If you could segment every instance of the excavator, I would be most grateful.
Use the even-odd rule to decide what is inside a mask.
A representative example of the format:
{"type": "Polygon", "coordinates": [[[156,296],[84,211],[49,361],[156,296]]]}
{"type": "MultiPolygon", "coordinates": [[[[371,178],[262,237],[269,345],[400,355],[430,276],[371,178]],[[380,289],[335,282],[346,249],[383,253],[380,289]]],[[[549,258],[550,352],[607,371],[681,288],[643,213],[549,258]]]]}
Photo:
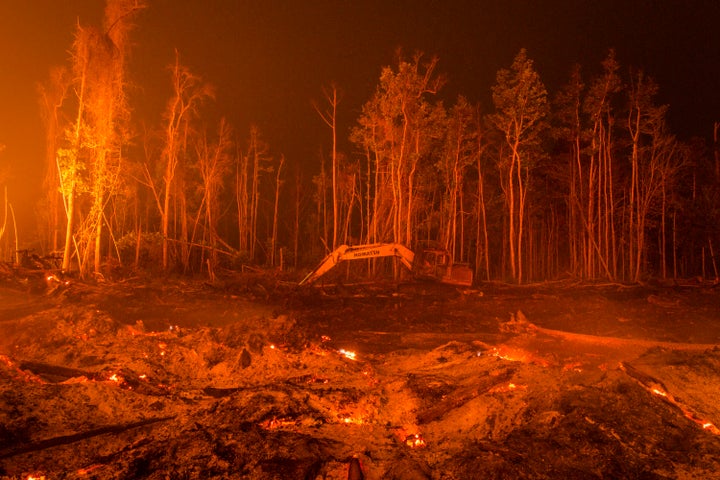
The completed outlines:
{"type": "Polygon", "coordinates": [[[437,280],[443,283],[465,286],[471,286],[473,281],[473,271],[467,264],[453,263],[449,253],[441,249],[423,249],[418,256],[413,251],[401,244],[395,243],[377,243],[375,244],[350,246],[342,245],[327,255],[317,267],[306,275],[298,284],[302,286],[311,284],[343,261],[385,257],[395,257],[399,259],[400,263],[417,277],[437,280]]]}

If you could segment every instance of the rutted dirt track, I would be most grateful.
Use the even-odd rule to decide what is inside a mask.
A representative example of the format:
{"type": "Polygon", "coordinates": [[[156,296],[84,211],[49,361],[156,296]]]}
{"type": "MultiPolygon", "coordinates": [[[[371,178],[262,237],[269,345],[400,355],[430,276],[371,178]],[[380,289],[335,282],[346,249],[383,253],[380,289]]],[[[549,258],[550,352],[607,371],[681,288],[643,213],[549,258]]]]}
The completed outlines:
{"type": "Polygon", "coordinates": [[[554,284],[526,288],[488,284],[469,290],[420,282],[389,287],[297,288],[259,277],[215,284],[133,281],[97,286],[73,284],[33,293],[11,288],[0,290],[0,478],[164,478],[351,479],[358,465],[367,479],[720,478],[720,292],[711,286],[663,288],[554,284]]]}

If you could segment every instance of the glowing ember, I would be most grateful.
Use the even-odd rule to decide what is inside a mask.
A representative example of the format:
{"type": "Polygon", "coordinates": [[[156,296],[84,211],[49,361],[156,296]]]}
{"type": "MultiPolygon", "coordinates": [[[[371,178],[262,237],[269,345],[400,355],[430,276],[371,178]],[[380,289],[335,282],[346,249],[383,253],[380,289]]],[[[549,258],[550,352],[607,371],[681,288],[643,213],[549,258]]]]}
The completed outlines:
{"type": "Polygon", "coordinates": [[[321,341],[324,342],[326,342],[331,341],[331,337],[330,337],[326,335],[322,335],[321,337],[321,341]]]}
{"type": "Polygon", "coordinates": [[[354,352],[342,349],[341,349],[337,351],[342,355],[351,360],[356,360],[356,353],[354,352]]]}
{"type": "Polygon", "coordinates": [[[405,440],[406,445],[412,448],[421,448],[426,446],[426,443],[420,434],[414,434],[408,436],[405,440]]]}
{"type": "Polygon", "coordinates": [[[342,422],[346,424],[353,424],[360,425],[364,423],[364,420],[360,417],[344,417],[343,419],[342,417],[342,422]]]}
{"type": "Polygon", "coordinates": [[[46,480],[46,476],[44,475],[37,475],[31,474],[30,476],[29,474],[26,480],[46,480]]]}
{"type": "Polygon", "coordinates": [[[4,363],[7,366],[14,370],[19,377],[26,381],[41,384],[45,384],[46,382],[38,376],[20,369],[18,365],[14,361],[8,357],[4,355],[0,355],[0,362],[4,363]]]}
{"type": "Polygon", "coordinates": [[[527,390],[527,385],[520,385],[510,382],[510,383],[499,385],[489,390],[489,393],[501,393],[513,391],[518,390],[527,390]]]}
{"type": "Polygon", "coordinates": [[[120,377],[116,374],[112,374],[108,379],[114,382],[118,382],[118,383],[122,381],[122,378],[120,377]]]}
{"type": "Polygon", "coordinates": [[[260,424],[261,428],[267,429],[268,430],[281,428],[289,426],[296,426],[297,422],[294,420],[284,419],[280,419],[273,417],[272,419],[265,421],[260,424]]]}
{"type": "Polygon", "coordinates": [[[93,471],[103,467],[103,465],[97,464],[89,467],[78,470],[77,474],[82,475],[87,475],[93,471]]]}
{"type": "Polygon", "coordinates": [[[687,409],[681,406],[681,408],[686,417],[702,427],[705,430],[715,435],[720,435],[720,430],[713,423],[708,421],[704,419],[699,418],[687,409]]]}
{"type": "Polygon", "coordinates": [[[0,355],[0,361],[1,361],[7,365],[9,367],[14,367],[15,365],[15,363],[8,357],[4,355],[0,355]]]}
{"type": "Polygon", "coordinates": [[[656,384],[650,385],[642,385],[653,394],[663,398],[667,402],[679,408],[687,418],[700,426],[705,430],[710,432],[715,435],[720,435],[720,429],[710,422],[701,418],[692,411],[692,409],[676,399],[671,395],[656,384]]]}

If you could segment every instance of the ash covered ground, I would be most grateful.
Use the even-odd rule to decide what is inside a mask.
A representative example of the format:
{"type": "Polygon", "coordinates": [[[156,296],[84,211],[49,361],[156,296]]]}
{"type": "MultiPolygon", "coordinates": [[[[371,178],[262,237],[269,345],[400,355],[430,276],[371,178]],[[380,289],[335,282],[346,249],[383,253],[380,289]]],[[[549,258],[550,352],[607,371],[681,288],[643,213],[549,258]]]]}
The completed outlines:
{"type": "Polygon", "coordinates": [[[23,284],[7,281],[0,291],[0,479],[358,479],[601,479],[720,479],[720,291],[712,285],[660,286],[584,285],[567,282],[519,287],[488,283],[469,289],[425,283],[299,289],[269,276],[228,277],[213,283],[136,278],[105,284],[23,284]]]}

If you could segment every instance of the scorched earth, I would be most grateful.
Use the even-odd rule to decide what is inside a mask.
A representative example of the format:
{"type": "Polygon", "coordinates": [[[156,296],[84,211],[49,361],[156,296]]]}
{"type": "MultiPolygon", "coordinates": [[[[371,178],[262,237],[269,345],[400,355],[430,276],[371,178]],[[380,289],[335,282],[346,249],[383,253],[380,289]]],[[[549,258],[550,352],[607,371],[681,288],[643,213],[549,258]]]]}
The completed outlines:
{"type": "Polygon", "coordinates": [[[136,278],[104,284],[23,282],[8,276],[0,290],[0,478],[7,479],[464,479],[675,479],[720,478],[720,293],[714,285],[656,286],[588,285],[566,282],[519,287],[486,283],[470,289],[420,282],[390,285],[297,288],[270,275],[245,275],[210,283],[136,278]]]}

